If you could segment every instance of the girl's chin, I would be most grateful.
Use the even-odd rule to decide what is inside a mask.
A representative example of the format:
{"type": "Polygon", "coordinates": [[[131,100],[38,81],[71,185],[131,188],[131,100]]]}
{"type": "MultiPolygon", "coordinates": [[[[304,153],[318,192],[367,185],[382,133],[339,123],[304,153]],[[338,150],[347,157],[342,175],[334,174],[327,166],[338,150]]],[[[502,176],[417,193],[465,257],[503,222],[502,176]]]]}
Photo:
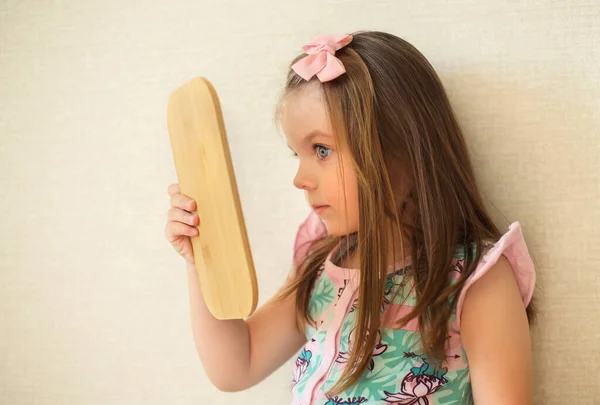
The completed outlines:
{"type": "Polygon", "coordinates": [[[355,232],[357,231],[355,230],[348,230],[348,229],[344,227],[340,227],[337,221],[329,219],[322,218],[323,221],[327,230],[327,235],[342,236],[348,235],[355,232]]]}

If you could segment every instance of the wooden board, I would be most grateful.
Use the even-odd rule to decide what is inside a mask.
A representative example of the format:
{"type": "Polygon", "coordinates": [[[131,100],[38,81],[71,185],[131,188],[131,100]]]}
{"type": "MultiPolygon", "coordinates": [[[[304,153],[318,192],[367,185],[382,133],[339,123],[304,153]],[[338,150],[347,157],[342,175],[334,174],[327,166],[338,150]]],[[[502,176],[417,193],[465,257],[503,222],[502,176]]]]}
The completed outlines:
{"type": "Polygon", "coordinates": [[[215,89],[207,79],[198,76],[175,90],[170,96],[167,109],[168,130],[181,193],[195,200],[197,205],[197,213],[200,219],[199,235],[191,237],[197,271],[203,296],[209,310],[217,319],[241,319],[253,313],[257,305],[258,295],[256,277],[234,173],[219,100],[215,89]]]}

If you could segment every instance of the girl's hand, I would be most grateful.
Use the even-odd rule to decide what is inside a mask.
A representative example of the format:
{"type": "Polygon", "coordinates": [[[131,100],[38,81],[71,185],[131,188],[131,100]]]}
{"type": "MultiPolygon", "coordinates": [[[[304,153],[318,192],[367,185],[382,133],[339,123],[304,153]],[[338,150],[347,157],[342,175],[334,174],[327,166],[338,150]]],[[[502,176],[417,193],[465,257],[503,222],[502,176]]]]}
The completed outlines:
{"type": "Polygon", "coordinates": [[[200,223],[198,215],[193,212],[196,208],[196,202],[192,199],[180,193],[178,182],[168,186],[168,193],[171,198],[171,207],[168,211],[168,218],[165,230],[165,234],[167,239],[175,249],[189,264],[195,264],[190,236],[195,236],[199,234],[197,227],[200,223]]]}

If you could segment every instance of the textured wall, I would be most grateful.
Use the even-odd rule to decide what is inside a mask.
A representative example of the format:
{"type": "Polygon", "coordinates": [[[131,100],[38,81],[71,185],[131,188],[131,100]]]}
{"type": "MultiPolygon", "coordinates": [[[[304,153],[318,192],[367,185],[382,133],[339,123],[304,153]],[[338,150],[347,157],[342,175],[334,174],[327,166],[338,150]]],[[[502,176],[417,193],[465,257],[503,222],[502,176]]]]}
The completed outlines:
{"type": "Polygon", "coordinates": [[[535,404],[600,404],[597,375],[600,371],[600,247],[600,1],[492,1],[470,0],[272,1],[23,1],[0,1],[0,178],[2,221],[0,228],[0,404],[163,404],[288,403],[291,361],[253,389],[238,394],[221,393],[210,385],[196,356],[189,327],[187,285],[184,264],[163,237],[169,200],[165,188],[176,179],[166,128],[166,103],[171,90],[198,74],[210,78],[221,96],[237,178],[259,280],[260,305],[279,288],[291,263],[291,246],[296,227],[308,212],[302,194],[291,185],[296,164],[270,120],[276,95],[283,82],[287,63],[314,35],[366,29],[386,30],[408,39],[428,57],[443,79],[467,135],[481,187],[500,226],[519,220],[540,272],[540,322],[535,331],[535,404]]]}

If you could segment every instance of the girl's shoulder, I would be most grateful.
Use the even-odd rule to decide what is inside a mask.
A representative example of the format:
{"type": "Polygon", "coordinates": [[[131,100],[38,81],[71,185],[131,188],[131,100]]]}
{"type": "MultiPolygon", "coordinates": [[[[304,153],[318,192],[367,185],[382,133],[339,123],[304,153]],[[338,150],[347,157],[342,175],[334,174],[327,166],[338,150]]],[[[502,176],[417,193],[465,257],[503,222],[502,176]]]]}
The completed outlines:
{"type": "MultiPolygon", "coordinates": [[[[460,328],[461,313],[465,297],[469,289],[486,274],[501,260],[501,256],[504,256],[509,262],[520,292],[521,298],[525,306],[529,304],[532,298],[535,287],[536,278],[535,267],[522,231],[521,223],[517,221],[510,224],[507,231],[496,241],[489,244],[490,247],[486,251],[478,263],[474,271],[469,277],[460,292],[457,303],[456,310],[456,326],[460,328]]],[[[452,279],[458,278],[462,269],[462,265],[464,262],[464,246],[458,246],[456,253],[456,266],[453,267],[452,279]]]]}

